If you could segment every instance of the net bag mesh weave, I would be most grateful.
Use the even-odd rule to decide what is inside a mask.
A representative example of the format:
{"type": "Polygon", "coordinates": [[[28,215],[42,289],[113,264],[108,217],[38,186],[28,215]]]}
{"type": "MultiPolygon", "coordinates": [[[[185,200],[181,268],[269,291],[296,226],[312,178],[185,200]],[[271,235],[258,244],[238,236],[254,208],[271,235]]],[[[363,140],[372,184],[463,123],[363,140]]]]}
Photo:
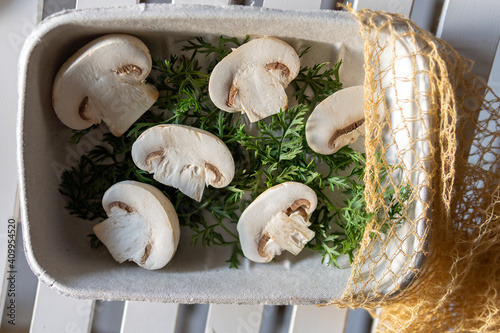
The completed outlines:
{"type": "Polygon", "coordinates": [[[376,214],[367,228],[361,247],[352,266],[351,278],[342,299],[333,303],[341,306],[380,309],[371,313],[378,318],[377,330],[384,332],[500,332],[500,221],[499,217],[500,207],[500,100],[485,84],[471,73],[472,62],[463,58],[447,44],[418,27],[402,15],[362,10],[354,13],[360,23],[361,33],[365,41],[365,142],[366,148],[365,197],[368,209],[376,214]],[[395,203],[405,206],[402,211],[394,211],[395,203]],[[386,191],[393,191],[394,195],[387,199],[386,191]]]}

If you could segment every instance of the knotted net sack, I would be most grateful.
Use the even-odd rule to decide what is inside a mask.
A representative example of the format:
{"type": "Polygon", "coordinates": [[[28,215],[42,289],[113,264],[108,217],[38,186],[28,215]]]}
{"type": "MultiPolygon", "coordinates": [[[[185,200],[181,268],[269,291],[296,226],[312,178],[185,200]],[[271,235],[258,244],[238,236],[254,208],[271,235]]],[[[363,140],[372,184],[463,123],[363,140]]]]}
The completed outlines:
{"type": "Polygon", "coordinates": [[[361,33],[365,41],[365,99],[366,153],[365,194],[368,209],[376,214],[367,228],[361,247],[353,264],[352,274],[346,291],[337,305],[371,309],[378,322],[377,329],[384,332],[500,332],[500,185],[500,121],[499,98],[471,72],[472,62],[463,58],[447,44],[419,28],[405,17],[399,15],[363,10],[354,13],[360,23],[361,33]],[[394,212],[395,202],[405,208],[394,212]],[[393,196],[384,195],[387,191],[393,191],[393,196]]]}

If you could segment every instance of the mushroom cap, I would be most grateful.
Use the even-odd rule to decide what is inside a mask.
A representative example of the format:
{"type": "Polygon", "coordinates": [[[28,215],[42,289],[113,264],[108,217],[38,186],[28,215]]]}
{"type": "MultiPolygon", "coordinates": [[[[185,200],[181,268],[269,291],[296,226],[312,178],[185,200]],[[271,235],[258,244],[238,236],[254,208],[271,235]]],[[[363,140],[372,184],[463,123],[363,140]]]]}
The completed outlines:
{"type": "Polygon", "coordinates": [[[204,187],[208,185],[218,188],[226,187],[234,177],[235,167],[233,157],[224,142],[214,135],[201,129],[183,125],[170,124],[168,125],[158,125],[150,128],[141,134],[132,147],[132,157],[135,164],[141,169],[153,173],[156,180],[163,184],[177,188],[182,192],[195,200],[200,201],[203,193],[204,187]]]}
{"type": "Polygon", "coordinates": [[[286,109],[288,100],[284,90],[287,86],[297,75],[300,69],[300,60],[294,49],[286,43],[278,39],[270,37],[263,37],[251,41],[238,47],[215,66],[210,76],[209,85],[210,98],[217,107],[228,112],[241,112],[246,113],[252,123],[256,121],[286,109]]]}
{"type": "Polygon", "coordinates": [[[136,262],[139,266],[151,270],[162,268],[169,262],[175,253],[179,242],[180,232],[178,217],[173,206],[166,196],[154,186],[133,181],[122,181],[110,187],[105,193],[102,200],[102,204],[109,218],[94,226],[93,230],[98,238],[104,243],[115,260],[120,263],[128,260],[136,262]]]}
{"type": "Polygon", "coordinates": [[[305,212],[308,220],[315,209],[317,205],[317,197],[315,192],[308,186],[297,182],[287,182],[272,187],[268,189],[261,194],[243,211],[238,222],[237,226],[240,242],[244,255],[249,259],[256,262],[267,262],[273,259],[274,256],[262,256],[258,251],[259,244],[268,224],[277,216],[284,213],[286,214],[293,205],[301,200],[306,200],[309,204],[305,207],[305,212]]]}
{"type": "Polygon", "coordinates": [[[135,37],[123,34],[109,34],[96,39],[87,44],[66,61],[59,70],[54,80],[52,97],[54,110],[58,118],[67,126],[73,129],[81,130],[104,121],[113,135],[120,136],[146,111],[154,104],[158,97],[158,91],[153,85],[143,83],[151,70],[152,62],[149,50],[143,42],[135,37]]]}
{"type": "Polygon", "coordinates": [[[337,91],[317,105],[308,119],[306,125],[306,140],[311,149],[318,153],[327,155],[334,153],[344,146],[353,143],[360,135],[364,134],[364,111],[363,107],[364,101],[364,87],[361,85],[347,88],[337,91]],[[337,140],[332,140],[335,136],[337,140]]]}

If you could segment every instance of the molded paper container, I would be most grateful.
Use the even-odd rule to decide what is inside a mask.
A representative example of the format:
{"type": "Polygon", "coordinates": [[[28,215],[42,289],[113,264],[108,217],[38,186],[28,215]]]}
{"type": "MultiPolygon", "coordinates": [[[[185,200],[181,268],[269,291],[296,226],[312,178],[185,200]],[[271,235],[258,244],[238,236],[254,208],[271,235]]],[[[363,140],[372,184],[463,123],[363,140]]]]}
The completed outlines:
{"type": "Polygon", "coordinates": [[[202,6],[154,5],[142,4],[123,8],[70,11],[50,17],[39,25],[28,39],[23,50],[20,65],[20,110],[18,136],[22,212],[26,252],[31,268],[40,280],[60,292],[74,297],[110,300],[141,300],[190,303],[233,303],[300,304],[324,303],[341,296],[352,271],[321,265],[321,256],[306,249],[297,258],[287,253],[268,264],[255,264],[244,259],[239,269],[229,269],[227,261],[231,249],[190,247],[190,235],[183,228],[179,247],[173,260],[161,270],[149,271],[129,262],[120,265],[114,261],[105,248],[91,249],[86,235],[92,233],[92,226],[98,222],[83,221],[72,216],[64,209],[65,201],[58,191],[60,171],[75,164],[81,154],[99,141],[98,137],[88,138],[74,147],[67,143],[72,132],[56,118],[51,102],[51,92],[53,80],[60,66],[77,50],[92,39],[108,33],[127,33],[136,36],[146,43],[154,57],[166,57],[195,36],[214,37],[221,35],[243,37],[247,34],[260,36],[269,35],[284,39],[297,49],[309,45],[313,46],[305,61],[311,64],[328,61],[334,63],[342,58],[341,79],[345,87],[363,84],[363,41],[358,31],[359,27],[352,14],[346,12],[318,11],[282,11],[242,6],[222,8],[202,6]]]}

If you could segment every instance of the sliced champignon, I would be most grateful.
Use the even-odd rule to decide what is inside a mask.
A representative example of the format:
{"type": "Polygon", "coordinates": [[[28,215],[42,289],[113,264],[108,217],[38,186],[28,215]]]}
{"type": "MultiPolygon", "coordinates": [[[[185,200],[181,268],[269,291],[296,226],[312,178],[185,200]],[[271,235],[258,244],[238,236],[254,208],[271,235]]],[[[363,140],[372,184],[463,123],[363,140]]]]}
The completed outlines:
{"type": "Polygon", "coordinates": [[[102,204],[108,216],[106,220],[94,226],[93,230],[98,238],[102,241],[116,261],[120,263],[128,260],[136,263],[141,267],[151,270],[159,269],[163,267],[171,260],[179,244],[180,228],[178,218],[173,206],[166,196],[159,190],[150,185],[132,181],[122,181],[110,187],[103,196],[102,204]]]}
{"type": "Polygon", "coordinates": [[[287,108],[288,99],[284,89],[298,74],[300,67],[299,57],[293,48],[283,41],[269,37],[264,37],[253,40],[237,48],[216,65],[210,76],[209,87],[209,92],[211,99],[216,106],[224,111],[245,113],[251,122],[257,121],[287,108]]]}
{"type": "Polygon", "coordinates": [[[336,92],[317,105],[311,114],[306,124],[306,138],[309,146],[316,152],[322,154],[332,154],[336,152],[345,145],[352,144],[359,136],[364,134],[364,111],[363,107],[364,101],[364,90],[363,86],[353,86],[336,92]]]}
{"type": "Polygon", "coordinates": [[[304,184],[293,182],[287,182],[270,188],[257,197],[245,210],[241,215],[237,227],[242,248],[244,255],[250,260],[263,263],[268,262],[285,250],[297,255],[310,240],[314,237],[315,233],[308,228],[310,224],[309,219],[317,204],[317,198],[315,192],[304,184]]]}
{"type": "Polygon", "coordinates": [[[109,34],[96,39],[86,45],[65,62],[59,70],[54,81],[52,97],[54,110],[58,118],[67,126],[73,129],[81,130],[104,121],[113,135],[120,136],[146,111],[154,104],[158,97],[158,90],[152,85],[144,82],[152,67],[152,60],[148,49],[142,41],[133,36],[121,34],[109,34]]]}
{"type": "Polygon", "coordinates": [[[235,171],[234,161],[229,150],[222,140],[210,133],[200,129],[182,125],[157,125],[147,130],[141,134],[132,147],[132,157],[135,164],[141,169],[153,174],[154,179],[166,185],[175,187],[188,196],[198,201],[201,200],[205,186],[211,185],[217,188],[225,187],[231,182],[235,171]]]}

